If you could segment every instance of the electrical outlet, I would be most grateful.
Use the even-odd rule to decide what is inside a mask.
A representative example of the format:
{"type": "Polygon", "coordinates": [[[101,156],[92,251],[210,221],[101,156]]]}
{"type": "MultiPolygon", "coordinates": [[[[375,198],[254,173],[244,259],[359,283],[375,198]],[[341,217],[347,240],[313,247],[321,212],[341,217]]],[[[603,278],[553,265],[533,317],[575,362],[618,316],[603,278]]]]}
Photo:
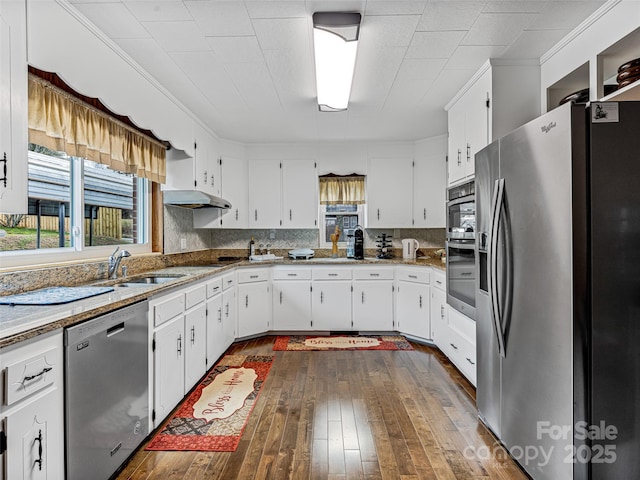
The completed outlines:
{"type": "Polygon", "coordinates": [[[188,247],[187,246],[186,238],[181,238],[180,241],[180,247],[183,251],[184,250],[188,247]]]}
{"type": "Polygon", "coordinates": [[[270,229],[269,235],[269,239],[272,240],[274,240],[276,237],[276,233],[275,229],[270,229]]]}

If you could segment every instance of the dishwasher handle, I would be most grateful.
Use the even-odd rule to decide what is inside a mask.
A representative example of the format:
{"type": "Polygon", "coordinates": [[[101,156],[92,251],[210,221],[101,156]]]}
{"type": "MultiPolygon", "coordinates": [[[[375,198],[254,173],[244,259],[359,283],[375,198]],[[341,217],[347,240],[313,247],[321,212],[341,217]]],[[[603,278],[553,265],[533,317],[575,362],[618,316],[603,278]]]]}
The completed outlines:
{"type": "Polygon", "coordinates": [[[116,335],[124,331],[125,329],[125,322],[121,322],[111,327],[106,330],[106,336],[109,337],[116,335]]]}

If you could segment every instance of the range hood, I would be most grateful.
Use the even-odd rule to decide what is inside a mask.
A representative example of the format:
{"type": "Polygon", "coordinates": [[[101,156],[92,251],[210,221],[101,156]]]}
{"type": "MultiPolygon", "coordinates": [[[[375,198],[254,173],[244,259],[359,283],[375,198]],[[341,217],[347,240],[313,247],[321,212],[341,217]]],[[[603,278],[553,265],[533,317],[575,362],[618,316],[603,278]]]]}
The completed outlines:
{"type": "Polygon", "coordinates": [[[228,209],[232,206],[230,202],[222,198],[205,193],[205,192],[193,190],[165,190],[163,193],[164,204],[168,206],[172,206],[191,209],[211,208],[224,209],[228,209]]]}

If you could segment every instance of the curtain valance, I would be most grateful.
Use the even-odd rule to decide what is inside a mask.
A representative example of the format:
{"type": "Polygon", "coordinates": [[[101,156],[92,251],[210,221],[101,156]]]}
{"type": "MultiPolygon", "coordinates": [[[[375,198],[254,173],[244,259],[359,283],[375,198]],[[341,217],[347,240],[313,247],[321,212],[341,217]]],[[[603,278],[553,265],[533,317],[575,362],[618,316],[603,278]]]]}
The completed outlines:
{"type": "Polygon", "coordinates": [[[319,177],[319,181],[320,203],[328,205],[343,204],[365,204],[365,177],[361,175],[355,175],[339,176],[334,174],[324,175],[319,177]]]}
{"type": "Polygon", "coordinates": [[[95,162],[107,165],[112,169],[137,175],[159,183],[165,183],[166,173],[166,150],[163,144],[142,134],[116,119],[102,112],[36,76],[29,73],[28,92],[28,114],[29,142],[47,147],[53,150],[64,151],[69,155],[86,158],[95,162]]]}

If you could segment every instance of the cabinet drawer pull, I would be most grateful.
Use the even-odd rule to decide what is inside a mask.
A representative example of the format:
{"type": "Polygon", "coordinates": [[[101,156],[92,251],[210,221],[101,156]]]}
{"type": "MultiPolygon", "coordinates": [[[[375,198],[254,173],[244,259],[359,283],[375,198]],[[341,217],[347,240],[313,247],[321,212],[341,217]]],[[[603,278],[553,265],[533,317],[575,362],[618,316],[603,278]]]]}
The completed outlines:
{"type": "Polygon", "coordinates": [[[377,218],[379,221],[380,217],[380,209],[377,209],[377,218]]]}
{"type": "Polygon", "coordinates": [[[451,343],[450,342],[450,346],[455,350],[458,350],[458,348],[455,344],[451,343]]]}
{"type": "Polygon", "coordinates": [[[40,429],[39,432],[38,436],[34,439],[34,444],[37,440],[38,444],[38,457],[39,458],[34,461],[34,465],[38,463],[38,470],[42,472],[43,455],[42,457],[43,452],[42,439],[42,432],[40,429]]]}
{"type": "Polygon", "coordinates": [[[440,285],[442,285],[442,282],[440,280],[436,280],[436,283],[440,285]]]}
{"type": "Polygon", "coordinates": [[[225,316],[228,317],[229,317],[229,303],[227,303],[225,307],[225,316]]]}
{"type": "Polygon", "coordinates": [[[364,302],[365,294],[363,290],[361,293],[361,303],[364,304],[364,302]]]}
{"type": "Polygon", "coordinates": [[[328,277],[329,276],[335,277],[339,275],[336,273],[328,273],[328,277]]]}
{"type": "Polygon", "coordinates": [[[464,276],[468,276],[472,275],[473,272],[462,272],[461,275],[464,276]]]}
{"type": "Polygon", "coordinates": [[[416,276],[418,275],[408,275],[408,278],[415,279],[419,278],[416,276]]]}
{"type": "Polygon", "coordinates": [[[228,281],[227,279],[227,284],[229,284],[233,283],[233,279],[229,279],[228,281]]]}
{"type": "Polygon", "coordinates": [[[248,295],[246,295],[245,301],[245,305],[247,309],[248,307],[248,295]]]}
{"type": "Polygon", "coordinates": [[[370,273],[370,276],[373,277],[378,277],[381,275],[378,273],[370,273]]]}
{"type": "Polygon", "coordinates": [[[289,213],[290,213],[289,217],[290,215],[290,222],[292,219],[292,210],[291,208],[289,213]]]}
{"type": "Polygon", "coordinates": [[[298,274],[296,273],[288,273],[287,276],[293,277],[297,277],[298,274]]]}
{"type": "Polygon", "coordinates": [[[323,303],[323,292],[321,292],[320,295],[320,302],[323,303]]]}
{"type": "Polygon", "coordinates": [[[255,279],[259,278],[259,275],[250,275],[250,279],[255,279]]]}
{"type": "Polygon", "coordinates": [[[444,319],[444,305],[441,305],[441,318],[444,319]]]}
{"type": "Polygon", "coordinates": [[[29,376],[25,376],[23,382],[27,382],[32,380],[45,374],[53,369],[52,367],[44,367],[43,370],[36,374],[29,376]]]}
{"type": "Polygon", "coordinates": [[[466,357],[466,359],[471,365],[475,365],[475,361],[474,363],[470,358],[466,357]]]}
{"type": "Polygon", "coordinates": [[[282,299],[283,295],[282,292],[283,291],[279,292],[279,303],[282,304],[282,299]]]}
{"type": "Polygon", "coordinates": [[[470,160],[471,155],[470,152],[471,148],[470,143],[467,143],[467,162],[471,161],[470,160]]]}

